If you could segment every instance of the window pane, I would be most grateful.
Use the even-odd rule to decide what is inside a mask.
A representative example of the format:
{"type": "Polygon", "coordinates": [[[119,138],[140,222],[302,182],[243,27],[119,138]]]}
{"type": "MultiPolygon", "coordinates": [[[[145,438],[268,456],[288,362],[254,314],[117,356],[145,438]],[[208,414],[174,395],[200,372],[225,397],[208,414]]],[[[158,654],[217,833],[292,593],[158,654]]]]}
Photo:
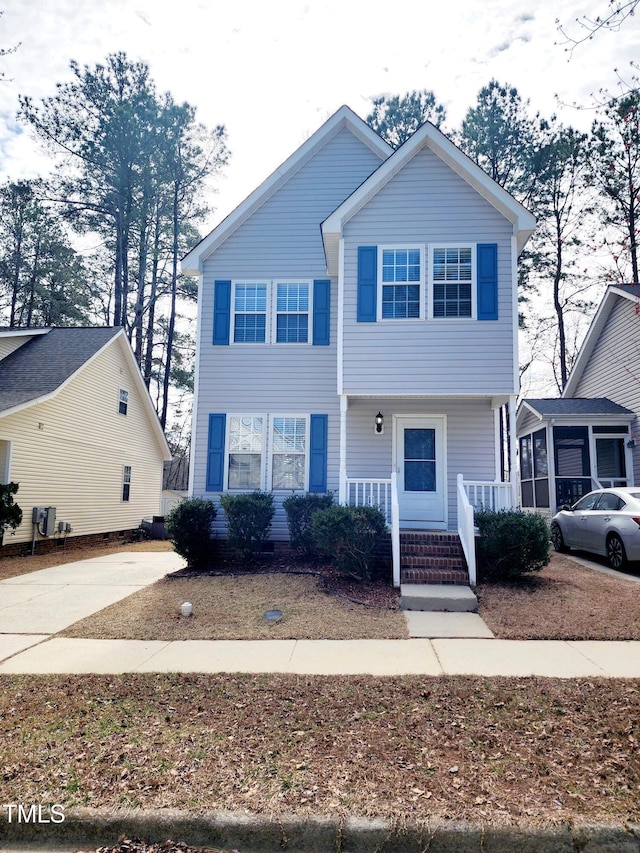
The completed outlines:
{"type": "Polygon", "coordinates": [[[420,314],[420,289],[419,285],[383,285],[382,292],[382,316],[384,319],[395,318],[419,318],[420,314]]]}
{"type": "Polygon", "coordinates": [[[260,454],[229,454],[228,489],[250,489],[254,490],[260,488],[261,458],[260,454]]]}
{"type": "Polygon", "coordinates": [[[555,460],[557,477],[585,477],[590,475],[590,469],[588,443],[588,431],[586,427],[554,427],[555,460]]]}
{"type": "Polygon", "coordinates": [[[234,326],[234,342],[252,342],[261,343],[265,342],[266,320],[265,315],[255,314],[236,314],[234,326]]]}
{"type": "Polygon", "coordinates": [[[435,460],[435,429],[405,429],[404,434],[404,446],[405,460],[435,460]]]}
{"type": "Polygon", "coordinates": [[[606,439],[600,438],[596,440],[596,451],[598,478],[626,478],[626,473],[624,443],[623,439],[616,438],[606,439]]]}
{"type": "Polygon", "coordinates": [[[540,430],[533,435],[535,478],[546,477],[548,474],[547,448],[546,437],[546,430],[540,430]]]}
{"type": "Polygon", "coordinates": [[[383,250],[382,255],[382,282],[419,282],[421,278],[420,249],[398,249],[396,250],[383,250]]]}
{"type": "Polygon", "coordinates": [[[277,326],[276,339],[277,343],[308,343],[308,314],[279,314],[277,317],[277,326]]]}
{"type": "Polygon", "coordinates": [[[304,453],[306,448],[306,418],[280,417],[275,417],[274,422],[273,445],[274,452],[285,451],[294,451],[304,453]]]}
{"type": "MultiPolygon", "coordinates": [[[[521,479],[526,480],[532,479],[533,475],[532,458],[532,437],[529,435],[520,439],[520,467],[521,479]]],[[[531,504],[524,504],[530,506],[531,504]]]]}
{"type": "Polygon", "coordinates": [[[261,417],[230,417],[230,427],[229,448],[231,452],[261,453],[263,437],[262,438],[263,420],[261,417]]]}
{"type": "Polygon", "coordinates": [[[272,489],[281,489],[302,490],[305,486],[305,458],[304,454],[274,454],[272,468],[272,489]]]}
{"type": "Polygon", "coordinates": [[[415,461],[405,461],[404,482],[405,491],[413,491],[430,492],[436,490],[436,478],[435,461],[425,461],[421,462],[415,461]]]}

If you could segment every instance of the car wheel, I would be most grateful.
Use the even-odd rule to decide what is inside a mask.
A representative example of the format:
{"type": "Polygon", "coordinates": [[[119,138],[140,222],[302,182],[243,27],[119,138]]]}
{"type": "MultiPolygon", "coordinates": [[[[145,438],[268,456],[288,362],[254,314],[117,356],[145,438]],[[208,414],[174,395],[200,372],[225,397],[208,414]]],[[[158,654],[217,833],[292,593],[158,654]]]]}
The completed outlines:
{"type": "Polygon", "coordinates": [[[610,566],[614,569],[621,569],[625,564],[627,559],[623,543],[619,536],[616,534],[611,534],[608,538],[606,543],[607,553],[607,558],[610,566]]]}
{"type": "Polygon", "coordinates": [[[557,522],[553,522],[551,526],[551,539],[554,549],[558,552],[564,553],[570,550],[565,543],[561,528],[557,522]]]}

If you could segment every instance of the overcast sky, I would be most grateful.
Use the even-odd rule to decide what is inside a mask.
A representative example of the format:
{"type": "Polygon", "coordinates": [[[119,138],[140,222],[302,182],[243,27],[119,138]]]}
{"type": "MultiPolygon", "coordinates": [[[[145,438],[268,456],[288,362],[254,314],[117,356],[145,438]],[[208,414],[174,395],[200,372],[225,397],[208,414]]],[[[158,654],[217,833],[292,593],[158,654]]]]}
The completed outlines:
{"type": "Polygon", "coordinates": [[[18,93],[38,98],[55,93],[55,83],[70,80],[69,60],[92,66],[121,49],[132,59],[147,61],[159,92],[169,90],[177,100],[186,100],[197,107],[199,120],[210,126],[225,124],[232,157],[214,203],[218,207],[211,226],[228,213],[334,111],[345,103],[365,118],[372,96],[428,88],[448,107],[448,127],[456,127],[482,87],[492,78],[515,85],[536,111],[560,114],[565,122],[588,128],[594,113],[560,106],[574,103],[589,104],[591,93],[606,85],[615,90],[615,67],[628,78],[630,60],[639,58],[640,15],[626,23],[618,34],[604,33],[569,55],[563,48],[555,19],[559,17],[573,35],[580,33],[575,18],[605,12],[607,0],[451,0],[392,0],[179,0],[4,0],[0,44],[5,49],[20,43],[16,52],[0,61],[8,81],[0,85],[0,176],[13,178],[30,177],[47,169],[27,135],[15,122],[18,93]]]}

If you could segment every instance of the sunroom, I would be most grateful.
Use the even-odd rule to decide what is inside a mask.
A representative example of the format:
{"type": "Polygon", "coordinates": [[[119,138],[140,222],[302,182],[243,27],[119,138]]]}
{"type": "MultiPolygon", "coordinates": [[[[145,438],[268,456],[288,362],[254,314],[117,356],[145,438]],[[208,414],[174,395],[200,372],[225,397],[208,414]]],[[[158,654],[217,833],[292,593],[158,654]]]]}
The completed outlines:
{"type": "Polygon", "coordinates": [[[534,510],[553,516],[563,505],[571,505],[593,489],[634,485],[632,452],[635,442],[631,433],[631,423],[635,417],[634,413],[606,398],[546,398],[523,400],[518,410],[516,422],[519,455],[520,503],[523,509],[534,510]]]}

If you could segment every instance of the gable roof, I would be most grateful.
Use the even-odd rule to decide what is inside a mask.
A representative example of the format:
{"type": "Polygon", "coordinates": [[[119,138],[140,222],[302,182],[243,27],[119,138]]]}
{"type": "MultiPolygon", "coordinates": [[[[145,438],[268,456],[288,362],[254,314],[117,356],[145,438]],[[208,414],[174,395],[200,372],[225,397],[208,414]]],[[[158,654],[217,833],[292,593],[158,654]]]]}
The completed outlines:
{"type": "Polygon", "coordinates": [[[335,272],[337,266],[338,246],[344,225],[365,205],[418,153],[426,146],[513,224],[519,253],[535,229],[536,223],[534,216],[499,185],[428,120],[401,146],[321,224],[330,273],[335,272]]]}
{"type": "Polygon", "coordinates": [[[569,398],[577,386],[587,365],[601,333],[616,302],[622,298],[640,305],[640,284],[626,284],[624,285],[610,285],[607,290],[594,316],[573,366],[562,395],[569,398]]]}
{"type": "Polygon", "coordinates": [[[182,260],[182,272],[189,275],[199,275],[204,261],[307,162],[335,135],[344,128],[348,129],[384,161],[394,150],[358,116],[348,106],[342,106],[230,214],[191,250],[182,260]]]}
{"type": "Polygon", "coordinates": [[[124,330],[117,327],[85,327],[73,328],[66,327],[41,330],[27,342],[0,361],[0,418],[55,397],[72,379],[106,347],[113,343],[119,344],[141,396],[155,436],[168,459],[171,455],[165,437],[124,330]]]}

